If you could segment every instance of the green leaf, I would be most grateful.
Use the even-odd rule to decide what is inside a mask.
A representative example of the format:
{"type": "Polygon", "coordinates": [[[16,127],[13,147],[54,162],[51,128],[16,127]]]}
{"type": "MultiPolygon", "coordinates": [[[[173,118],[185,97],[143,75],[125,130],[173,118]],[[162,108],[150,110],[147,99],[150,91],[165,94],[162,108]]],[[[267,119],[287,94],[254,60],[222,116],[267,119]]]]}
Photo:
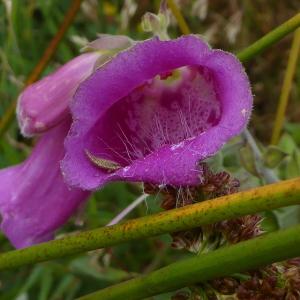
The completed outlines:
{"type": "Polygon", "coordinates": [[[280,227],[278,219],[278,217],[274,211],[267,211],[262,214],[263,218],[262,224],[262,229],[267,232],[270,232],[278,230],[280,227]]]}
{"type": "Polygon", "coordinates": [[[294,152],[288,161],[286,169],[286,178],[293,178],[299,176],[300,176],[300,152],[298,151],[294,151],[294,152]]]}
{"type": "Polygon", "coordinates": [[[72,284],[73,281],[74,283],[75,277],[72,275],[66,275],[60,282],[53,293],[49,299],[52,300],[56,300],[63,299],[63,296],[69,289],[72,284]]]}
{"type": "Polygon", "coordinates": [[[24,284],[20,290],[19,295],[26,293],[29,289],[39,281],[43,273],[44,269],[45,268],[41,265],[36,265],[38,266],[35,266],[28,278],[25,282],[24,284]]]}
{"type": "Polygon", "coordinates": [[[297,147],[297,146],[294,140],[290,134],[284,133],[281,138],[278,144],[278,147],[284,152],[288,154],[292,154],[297,147]]]}
{"type": "Polygon", "coordinates": [[[240,149],[240,157],[242,166],[251,174],[255,176],[259,177],[259,172],[258,172],[256,163],[255,156],[252,150],[248,144],[240,149]]]}
{"type": "Polygon", "coordinates": [[[262,159],[265,166],[269,168],[274,168],[280,164],[285,157],[287,157],[288,154],[276,146],[268,146],[266,149],[265,153],[263,155],[262,159]]]}
{"type": "Polygon", "coordinates": [[[39,295],[38,300],[45,300],[49,299],[49,295],[53,281],[52,274],[50,270],[50,268],[46,268],[42,275],[41,280],[41,284],[40,291],[39,295]]]}
{"type": "Polygon", "coordinates": [[[285,122],[285,128],[288,133],[292,136],[296,144],[300,145],[300,123],[291,123],[287,122],[286,124],[285,122]]]}
{"type": "Polygon", "coordinates": [[[295,206],[291,206],[278,209],[273,211],[273,212],[277,219],[278,223],[280,229],[286,228],[300,223],[300,205],[293,205],[295,206]]]}
{"type": "Polygon", "coordinates": [[[205,161],[214,172],[218,172],[222,170],[223,168],[223,155],[221,151],[220,150],[217,154],[205,160],[205,161]]]}
{"type": "Polygon", "coordinates": [[[95,264],[97,263],[92,263],[90,257],[80,257],[72,262],[70,266],[73,272],[83,275],[89,276],[93,278],[107,282],[116,282],[128,279],[129,275],[129,273],[122,270],[117,269],[110,267],[100,267],[102,266],[95,264]]]}

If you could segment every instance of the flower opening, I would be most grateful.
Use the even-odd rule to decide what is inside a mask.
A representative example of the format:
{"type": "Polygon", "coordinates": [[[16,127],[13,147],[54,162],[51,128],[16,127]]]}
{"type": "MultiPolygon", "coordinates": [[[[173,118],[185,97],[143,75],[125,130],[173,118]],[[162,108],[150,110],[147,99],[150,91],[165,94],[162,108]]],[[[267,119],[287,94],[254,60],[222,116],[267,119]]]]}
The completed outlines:
{"type": "Polygon", "coordinates": [[[118,180],[141,181],[158,184],[187,185],[199,184],[199,175],[198,162],[212,155],[221,148],[226,141],[239,133],[246,125],[251,111],[252,99],[248,80],[241,65],[233,55],[219,50],[211,50],[208,45],[196,36],[190,35],[171,41],[161,41],[155,38],[142,42],[127,50],[120,53],[111,61],[98,70],[80,85],[71,107],[74,121],[65,143],[66,155],[62,164],[66,179],[69,184],[85,189],[95,189],[110,181],[118,180]],[[112,162],[121,167],[111,172],[94,162],[86,155],[87,151],[100,160],[112,162]]]}

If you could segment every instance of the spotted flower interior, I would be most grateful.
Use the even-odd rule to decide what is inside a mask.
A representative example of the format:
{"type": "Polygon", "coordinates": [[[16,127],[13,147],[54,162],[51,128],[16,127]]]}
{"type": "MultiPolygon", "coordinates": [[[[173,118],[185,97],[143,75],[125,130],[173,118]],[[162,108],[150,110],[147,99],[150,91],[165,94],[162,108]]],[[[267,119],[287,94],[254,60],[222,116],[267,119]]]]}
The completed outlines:
{"type": "Polygon", "coordinates": [[[214,87],[213,74],[206,68],[188,66],[180,68],[158,75],[135,89],[112,106],[90,131],[94,132],[90,136],[88,151],[100,158],[116,162],[123,167],[130,166],[135,160],[140,159],[154,152],[165,145],[169,145],[176,149],[184,140],[191,140],[210,128],[218,124],[221,116],[222,107],[214,87]]]}
{"type": "Polygon", "coordinates": [[[198,184],[201,179],[201,171],[198,166],[200,161],[214,154],[232,137],[240,133],[248,121],[252,105],[252,97],[248,79],[241,64],[232,54],[219,50],[213,50],[196,35],[188,35],[175,40],[161,41],[157,38],[141,42],[117,55],[109,62],[100,68],[80,85],[71,104],[73,123],[65,143],[66,154],[62,164],[63,173],[68,184],[85,189],[96,189],[110,181],[123,180],[148,182],[157,184],[188,185],[198,184]]]}

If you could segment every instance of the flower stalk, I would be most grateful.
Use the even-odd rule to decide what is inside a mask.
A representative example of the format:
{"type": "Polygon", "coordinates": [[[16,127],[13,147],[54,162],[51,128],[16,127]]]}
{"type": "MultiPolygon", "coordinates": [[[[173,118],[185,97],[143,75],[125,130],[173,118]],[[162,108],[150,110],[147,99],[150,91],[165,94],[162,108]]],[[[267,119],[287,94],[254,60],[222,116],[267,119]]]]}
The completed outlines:
{"type": "Polygon", "coordinates": [[[131,212],[139,205],[146,200],[149,195],[147,194],[143,194],[140,196],[128,206],[115,217],[107,224],[107,226],[111,226],[116,224],[123,220],[127,215],[131,212]]]}
{"type": "Polygon", "coordinates": [[[278,183],[210,200],[176,209],[145,217],[128,221],[122,224],[91,230],[60,239],[44,243],[27,248],[11,251],[0,255],[0,270],[14,268],[30,264],[71,255],[114,245],[134,240],[160,235],[165,233],[186,230],[200,226],[259,212],[279,208],[285,206],[300,204],[300,178],[279,182],[278,183]]]}
{"type": "Polygon", "coordinates": [[[293,17],[288,20],[270,32],[237,54],[237,56],[242,63],[246,62],[261,53],[268,48],[279,41],[283,38],[288,34],[296,29],[300,26],[300,12],[293,17]]]}
{"type": "Polygon", "coordinates": [[[167,0],[168,7],[169,7],[177,21],[178,25],[180,29],[183,34],[190,34],[191,32],[185,20],[177,6],[173,0],[167,0]]]}
{"type": "Polygon", "coordinates": [[[284,81],[282,87],[277,110],[276,117],[272,134],[271,144],[276,145],[279,140],[284,121],[286,108],[288,103],[289,96],[291,89],[299,55],[300,43],[300,29],[297,29],[295,32],[290,52],[288,62],[287,68],[285,74],[284,81]]]}
{"type": "Polygon", "coordinates": [[[300,255],[300,224],[289,229],[275,232],[253,239],[214,251],[204,255],[198,256],[175,263],[144,276],[140,276],[131,280],[112,286],[91,294],[79,298],[78,300],[91,300],[95,299],[110,300],[130,299],[135,300],[142,299],[181,288],[194,283],[202,282],[216,278],[233,274],[237,272],[244,271],[267,265],[272,263],[300,255]]]}

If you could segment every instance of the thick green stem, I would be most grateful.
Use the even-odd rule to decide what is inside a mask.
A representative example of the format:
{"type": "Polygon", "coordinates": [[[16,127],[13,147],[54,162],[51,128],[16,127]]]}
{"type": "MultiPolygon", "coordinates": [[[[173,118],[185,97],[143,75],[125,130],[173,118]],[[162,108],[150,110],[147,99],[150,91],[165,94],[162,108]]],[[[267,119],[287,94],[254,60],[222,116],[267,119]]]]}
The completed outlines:
{"type": "Polygon", "coordinates": [[[288,34],[293,31],[300,26],[300,12],[293,17],[270,32],[260,39],[258,40],[250,46],[238,53],[237,56],[238,57],[240,61],[244,62],[248,61],[268,48],[280,40],[288,34]]]}
{"type": "Polygon", "coordinates": [[[235,245],[219,249],[204,255],[198,256],[175,263],[146,275],[109,287],[89,295],[79,298],[79,300],[92,300],[96,299],[107,300],[115,300],[128,299],[133,300],[142,299],[162,293],[176,290],[191,284],[202,282],[215,278],[230,275],[234,273],[253,269],[300,255],[300,224],[298,226],[266,235],[258,238],[239,243],[235,245]]]}
{"type": "Polygon", "coordinates": [[[7,269],[75,254],[87,251],[110,246],[137,239],[141,239],[166,233],[184,230],[207,224],[211,224],[222,220],[234,218],[244,215],[256,213],[260,211],[270,210],[281,207],[291,205],[300,204],[300,178],[290,180],[226,196],[177,209],[133,220],[128,221],[123,224],[106,227],[84,232],[74,235],[23,249],[11,251],[0,255],[0,269],[7,269]]]}

